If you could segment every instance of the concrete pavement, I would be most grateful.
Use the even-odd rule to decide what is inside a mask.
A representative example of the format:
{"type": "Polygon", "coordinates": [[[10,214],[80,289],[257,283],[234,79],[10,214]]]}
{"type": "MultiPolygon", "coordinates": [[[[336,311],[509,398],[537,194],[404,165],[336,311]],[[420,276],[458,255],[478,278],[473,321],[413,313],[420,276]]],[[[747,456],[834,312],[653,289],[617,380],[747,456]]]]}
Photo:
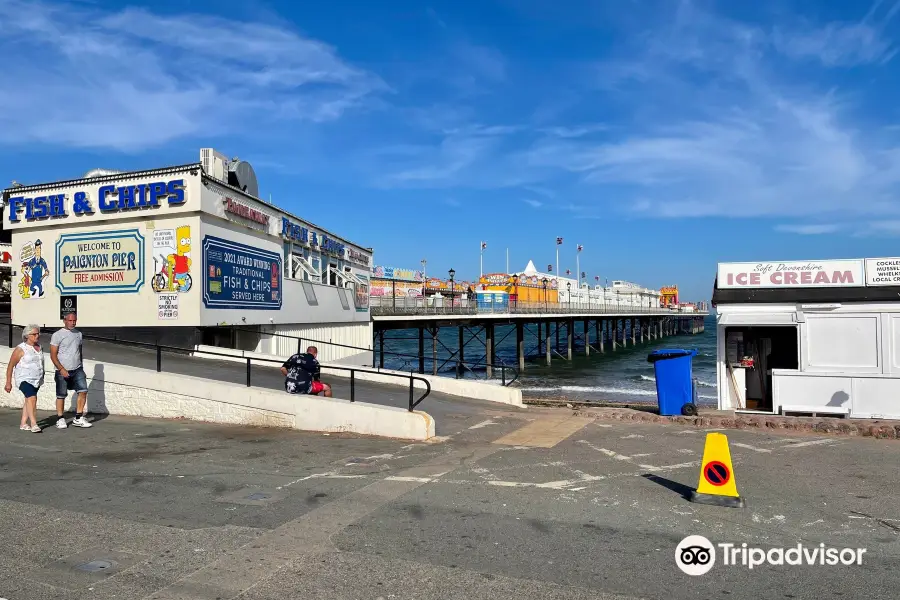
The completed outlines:
{"type": "Polygon", "coordinates": [[[108,417],[89,429],[48,430],[38,435],[19,431],[17,412],[0,409],[0,548],[0,596],[11,600],[104,598],[379,599],[666,598],[896,598],[900,581],[900,514],[895,495],[900,483],[898,442],[728,430],[738,488],[749,504],[744,511],[692,504],[682,497],[696,484],[705,433],[699,429],[636,423],[604,423],[556,410],[490,411],[448,418],[444,436],[434,443],[415,443],[184,422],[108,417]],[[868,549],[861,566],[716,567],[708,575],[690,578],[675,567],[675,546],[690,533],[704,535],[713,541],[763,546],[825,545],[868,549]]]}

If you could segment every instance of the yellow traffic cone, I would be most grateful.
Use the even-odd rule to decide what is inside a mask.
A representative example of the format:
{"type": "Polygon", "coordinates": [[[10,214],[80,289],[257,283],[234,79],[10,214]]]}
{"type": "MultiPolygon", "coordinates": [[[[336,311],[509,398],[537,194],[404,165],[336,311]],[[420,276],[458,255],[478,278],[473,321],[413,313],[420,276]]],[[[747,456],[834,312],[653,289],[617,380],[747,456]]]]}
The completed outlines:
{"type": "Polygon", "coordinates": [[[740,497],[737,490],[727,436],[721,433],[713,432],[707,434],[701,467],[698,488],[692,492],[690,500],[693,502],[727,507],[742,508],[746,506],[744,499],[740,497]]]}

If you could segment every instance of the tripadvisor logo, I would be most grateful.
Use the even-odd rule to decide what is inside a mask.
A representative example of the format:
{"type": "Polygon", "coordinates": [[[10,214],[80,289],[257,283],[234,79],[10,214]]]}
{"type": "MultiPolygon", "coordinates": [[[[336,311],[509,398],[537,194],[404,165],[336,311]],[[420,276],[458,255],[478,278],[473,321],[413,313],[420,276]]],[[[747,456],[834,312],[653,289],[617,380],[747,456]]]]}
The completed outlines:
{"type": "Polygon", "coordinates": [[[746,544],[722,543],[714,544],[703,536],[693,535],[685,538],[676,546],[675,557],[677,566],[686,574],[696,576],[705,574],[711,570],[716,563],[718,555],[723,566],[741,566],[751,570],[762,565],[779,566],[798,566],[803,565],[816,566],[861,565],[865,548],[840,548],[828,547],[823,543],[816,546],[807,547],[800,543],[789,548],[779,547],[767,549],[750,546],[746,544]]]}

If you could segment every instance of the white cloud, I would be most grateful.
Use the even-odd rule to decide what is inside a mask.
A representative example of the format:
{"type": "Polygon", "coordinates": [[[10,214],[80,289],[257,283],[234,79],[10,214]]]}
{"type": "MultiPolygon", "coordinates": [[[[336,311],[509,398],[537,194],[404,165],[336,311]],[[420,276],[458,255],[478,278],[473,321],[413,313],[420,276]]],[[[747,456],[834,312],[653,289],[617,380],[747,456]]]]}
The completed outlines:
{"type": "Polygon", "coordinates": [[[537,200],[531,199],[523,199],[522,201],[526,204],[536,209],[542,207],[543,203],[537,200]]]}
{"type": "Polygon", "coordinates": [[[343,62],[334,49],[283,27],[193,14],[160,15],[132,7],[111,13],[83,5],[51,4],[0,0],[0,21],[4,24],[0,43],[0,78],[11,83],[0,97],[0,143],[42,142],[55,145],[136,151],[188,135],[214,136],[255,129],[265,120],[321,122],[335,119],[387,87],[377,76],[343,62]]]}
{"type": "Polygon", "coordinates": [[[802,235],[819,235],[835,233],[841,229],[841,226],[836,224],[801,224],[787,225],[779,225],[775,227],[776,231],[784,233],[790,233],[802,235]]]}
{"type": "Polygon", "coordinates": [[[776,27],[772,34],[772,42],[777,50],[793,59],[816,59],[826,66],[835,67],[887,62],[895,55],[896,50],[890,40],[884,37],[879,28],[859,23],[833,23],[822,27],[786,31],[776,27]]]}

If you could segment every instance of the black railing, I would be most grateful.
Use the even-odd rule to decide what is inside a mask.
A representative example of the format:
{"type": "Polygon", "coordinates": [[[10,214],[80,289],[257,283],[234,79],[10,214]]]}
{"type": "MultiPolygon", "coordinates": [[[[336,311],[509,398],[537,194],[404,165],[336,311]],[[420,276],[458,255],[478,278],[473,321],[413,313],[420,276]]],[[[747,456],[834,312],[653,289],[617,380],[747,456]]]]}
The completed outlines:
{"type": "MultiPolygon", "coordinates": [[[[199,354],[221,357],[232,361],[243,358],[246,363],[246,387],[252,387],[252,361],[283,365],[283,360],[255,357],[238,357],[231,354],[185,348],[145,342],[131,341],[81,333],[84,339],[107,343],[140,348],[153,349],[156,355],[156,372],[162,372],[162,356],[164,352],[189,356],[199,354]]],[[[356,402],[356,373],[366,373],[409,380],[409,397],[408,410],[413,411],[431,392],[431,386],[429,381],[422,377],[415,376],[411,371],[409,375],[397,373],[387,373],[372,369],[327,365],[322,365],[324,369],[345,371],[350,373],[350,402],[356,402]],[[418,399],[415,398],[415,380],[424,383],[426,389],[418,399]]],[[[14,328],[24,329],[24,326],[13,324],[8,321],[2,324],[8,327],[8,347],[15,348],[13,332],[14,328]]],[[[50,328],[41,327],[42,334],[51,332],[50,328]]]]}
{"type": "MultiPolygon", "coordinates": [[[[270,336],[297,340],[297,353],[303,352],[305,345],[313,345],[322,346],[327,345],[345,349],[357,350],[361,352],[372,353],[372,367],[382,374],[389,375],[380,371],[381,367],[376,365],[375,354],[382,355],[381,351],[374,348],[366,348],[309,338],[277,333],[260,331],[252,328],[233,326],[234,331],[244,331],[262,336],[270,336]]],[[[489,364],[485,362],[447,358],[438,358],[437,361],[443,364],[456,363],[455,372],[455,378],[459,380],[461,375],[467,371],[475,374],[473,367],[490,367],[501,371],[501,382],[504,387],[510,385],[518,379],[519,375],[518,369],[506,364],[501,359],[500,364],[489,364]],[[511,371],[511,377],[507,378],[507,371],[511,371]]],[[[411,354],[388,351],[384,351],[383,354],[406,359],[401,367],[393,370],[404,371],[411,366],[412,361],[420,361],[420,356],[411,354]]],[[[430,357],[425,357],[425,360],[435,360],[430,357]]],[[[409,369],[411,373],[414,369],[409,369]]]]}

